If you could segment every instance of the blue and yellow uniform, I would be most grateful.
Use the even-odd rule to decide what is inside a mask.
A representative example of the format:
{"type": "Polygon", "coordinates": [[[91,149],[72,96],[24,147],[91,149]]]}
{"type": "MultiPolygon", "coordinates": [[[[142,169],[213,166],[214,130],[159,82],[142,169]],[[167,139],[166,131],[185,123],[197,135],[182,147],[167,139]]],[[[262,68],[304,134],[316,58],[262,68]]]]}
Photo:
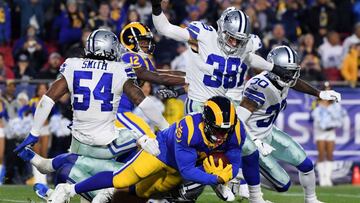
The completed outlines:
{"type": "MultiPolygon", "coordinates": [[[[148,57],[144,57],[139,54],[132,52],[128,52],[122,55],[122,61],[132,64],[132,66],[135,70],[139,68],[144,68],[151,71],[155,71],[155,67],[153,61],[148,57]]],[[[134,110],[135,106],[125,94],[122,94],[119,105],[118,112],[131,112],[134,110]]]]}
{"type": "Polygon", "coordinates": [[[117,188],[121,188],[135,184],[136,195],[143,197],[147,197],[157,192],[165,192],[171,189],[180,183],[183,179],[209,185],[213,185],[217,184],[217,176],[205,172],[200,165],[200,168],[196,164],[199,159],[203,158],[213,151],[223,151],[232,165],[233,173],[233,177],[237,176],[238,171],[241,166],[241,149],[245,139],[245,131],[242,123],[238,120],[235,129],[223,144],[215,148],[213,144],[208,141],[204,133],[204,123],[201,113],[186,116],[179,122],[171,126],[167,129],[158,133],[156,138],[159,142],[160,154],[155,157],[143,151],[141,151],[121,169],[113,174],[113,185],[117,188]]]}

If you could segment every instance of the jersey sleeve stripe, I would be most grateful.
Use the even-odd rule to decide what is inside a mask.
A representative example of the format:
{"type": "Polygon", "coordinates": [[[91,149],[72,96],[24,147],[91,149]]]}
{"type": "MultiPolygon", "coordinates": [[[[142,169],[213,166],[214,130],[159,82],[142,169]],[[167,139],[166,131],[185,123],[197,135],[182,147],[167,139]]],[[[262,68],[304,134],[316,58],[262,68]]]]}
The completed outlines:
{"type": "Polygon", "coordinates": [[[194,124],[192,116],[186,116],[185,119],[186,125],[188,129],[188,138],[187,142],[189,146],[192,139],[194,132],[194,124]]]}
{"type": "Polygon", "coordinates": [[[196,33],[199,34],[200,33],[200,29],[197,27],[191,24],[189,24],[188,29],[190,29],[196,33]]]}
{"type": "Polygon", "coordinates": [[[247,88],[246,91],[250,93],[251,94],[255,95],[260,98],[264,100],[265,100],[265,97],[263,93],[256,91],[252,89],[247,88]]]}
{"type": "Polygon", "coordinates": [[[198,36],[199,35],[192,30],[188,28],[189,29],[187,29],[191,37],[192,38],[197,40],[198,36]]]}
{"type": "Polygon", "coordinates": [[[244,92],[244,96],[245,96],[249,99],[261,105],[263,105],[265,102],[266,101],[260,98],[255,95],[248,92],[244,92]]]}

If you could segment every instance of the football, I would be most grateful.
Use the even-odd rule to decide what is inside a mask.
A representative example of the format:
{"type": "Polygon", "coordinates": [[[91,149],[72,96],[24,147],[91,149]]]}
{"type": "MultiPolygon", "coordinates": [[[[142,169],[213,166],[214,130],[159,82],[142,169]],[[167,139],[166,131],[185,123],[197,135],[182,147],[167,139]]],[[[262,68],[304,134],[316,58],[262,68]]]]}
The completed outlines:
{"type": "Polygon", "coordinates": [[[221,151],[215,151],[209,154],[210,157],[210,155],[213,156],[216,167],[217,165],[218,167],[219,161],[221,159],[223,163],[223,167],[225,167],[229,164],[231,163],[229,161],[225,154],[221,151]]]}

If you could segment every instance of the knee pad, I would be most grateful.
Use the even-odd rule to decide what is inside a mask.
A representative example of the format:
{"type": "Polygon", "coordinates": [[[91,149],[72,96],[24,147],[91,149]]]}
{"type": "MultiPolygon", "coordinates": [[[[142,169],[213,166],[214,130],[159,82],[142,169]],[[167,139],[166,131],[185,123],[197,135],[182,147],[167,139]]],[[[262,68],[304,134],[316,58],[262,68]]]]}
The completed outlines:
{"type": "Polygon", "coordinates": [[[59,155],[53,159],[52,164],[53,168],[56,170],[57,170],[63,166],[63,165],[67,164],[71,164],[73,165],[76,161],[78,157],[78,155],[77,154],[67,153],[65,154],[63,154],[59,155]]]}
{"type": "Polygon", "coordinates": [[[309,171],[313,170],[314,166],[312,162],[309,158],[305,158],[305,159],[302,163],[297,166],[297,169],[302,172],[305,173],[309,172],[309,171]]]}
{"type": "MultiPolygon", "coordinates": [[[[72,164],[63,164],[62,167],[61,167],[56,171],[55,178],[55,185],[59,184],[60,183],[65,183],[69,181],[69,176],[70,172],[74,165],[72,164]]],[[[71,179],[70,182],[72,182],[71,179]]]]}

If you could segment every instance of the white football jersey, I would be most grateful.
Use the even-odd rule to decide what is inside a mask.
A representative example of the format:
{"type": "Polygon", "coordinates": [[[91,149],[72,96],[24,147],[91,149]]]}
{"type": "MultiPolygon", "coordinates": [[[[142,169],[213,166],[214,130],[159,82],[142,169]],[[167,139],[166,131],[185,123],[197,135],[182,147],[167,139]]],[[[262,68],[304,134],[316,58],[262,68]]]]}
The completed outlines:
{"type": "Polygon", "coordinates": [[[273,85],[266,75],[268,72],[265,71],[250,79],[245,85],[243,96],[254,102],[258,105],[258,109],[252,113],[246,122],[245,125],[247,132],[252,135],[261,139],[267,136],[271,133],[273,125],[278,115],[286,106],[286,100],[288,93],[289,88],[284,88],[280,90],[273,85]]]}
{"type": "Polygon", "coordinates": [[[188,97],[193,100],[200,102],[204,102],[212,96],[221,95],[225,95],[228,89],[242,86],[247,72],[248,66],[242,61],[252,49],[252,40],[249,40],[247,47],[240,55],[234,56],[227,56],[220,48],[217,41],[218,35],[216,30],[212,27],[198,21],[196,21],[189,24],[188,28],[191,38],[197,40],[199,53],[192,52],[186,72],[186,76],[189,83],[188,97]]]}
{"type": "Polygon", "coordinates": [[[130,78],[136,78],[136,77],[130,65],[122,62],[118,62],[102,60],[97,60],[82,58],[69,58],[64,62],[60,68],[60,72],[66,79],[69,91],[71,94],[71,99],[73,110],[73,116],[72,135],[81,142],[90,145],[106,145],[116,138],[114,123],[121,93],[122,93],[124,83],[130,78]]]}
{"type": "MultiPolygon", "coordinates": [[[[250,34],[251,37],[248,42],[244,51],[246,52],[244,53],[254,53],[259,49],[262,47],[262,43],[259,37],[256,35],[250,34]]],[[[229,89],[225,95],[234,101],[241,101],[243,93],[245,82],[242,82],[242,85],[237,86],[234,88],[229,89]]],[[[242,72],[238,72],[238,74],[237,78],[245,78],[243,79],[244,81],[247,77],[248,68],[243,72],[246,72],[242,75],[241,76],[242,72]]],[[[247,67],[249,67],[248,64],[247,67]]]]}

